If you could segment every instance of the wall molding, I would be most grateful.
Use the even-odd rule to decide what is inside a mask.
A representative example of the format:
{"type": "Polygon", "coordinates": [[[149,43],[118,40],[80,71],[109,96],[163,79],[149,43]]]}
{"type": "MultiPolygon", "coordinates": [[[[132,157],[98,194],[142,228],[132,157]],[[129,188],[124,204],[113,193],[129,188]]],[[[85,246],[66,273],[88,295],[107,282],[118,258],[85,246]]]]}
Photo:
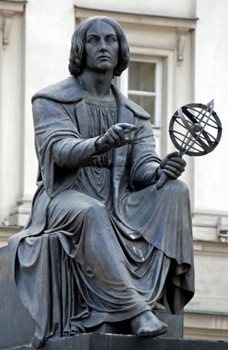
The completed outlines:
{"type": "Polygon", "coordinates": [[[22,13],[24,10],[24,6],[26,2],[27,1],[0,1],[0,31],[2,31],[2,45],[4,49],[5,49],[10,42],[10,31],[14,14],[17,13],[22,13]]]}
{"type": "Polygon", "coordinates": [[[195,29],[198,18],[194,17],[195,18],[185,17],[176,17],[153,14],[143,13],[115,11],[107,9],[94,8],[82,7],[75,5],[75,12],[76,20],[80,21],[88,17],[93,16],[108,16],[113,18],[119,22],[130,23],[139,23],[142,25],[154,25],[158,26],[182,28],[195,29]]]}
{"type": "Polygon", "coordinates": [[[215,241],[228,242],[228,212],[205,211],[201,210],[194,210],[192,214],[193,230],[193,235],[196,240],[215,241]]]}
{"type": "Polygon", "coordinates": [[[18,200],[17,199],[17,203],[15,207],[10,210],[9,223],[12,226],[16,225],[19,226],[25,226],[28,220],[32,205],[32,198],[30,197],[24,197],[18,200]]]}

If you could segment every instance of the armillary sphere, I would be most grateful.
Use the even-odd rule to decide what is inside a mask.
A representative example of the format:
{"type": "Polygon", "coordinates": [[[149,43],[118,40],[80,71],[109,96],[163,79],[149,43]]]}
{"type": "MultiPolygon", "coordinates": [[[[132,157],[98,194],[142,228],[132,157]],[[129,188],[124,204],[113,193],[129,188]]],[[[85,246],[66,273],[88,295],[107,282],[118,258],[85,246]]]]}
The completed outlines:
{"type": "MultiPolygon", "coordinates": [[[[194,103],[188,104],[182,107],[175,112],[170,121],[169,130],[170,137],[174,145],[179,151],[179,156],[186,154],[190,156],[200,156],[205,155],[213,151],[220,141],[222,133],[222,126],[219,118],[214,110],[214,100],[205,105],[200,103],[194,103]]],[[[160,189],[168,179],[168,175],[163,174],[156,185],[157,189],[160,189]]]]}

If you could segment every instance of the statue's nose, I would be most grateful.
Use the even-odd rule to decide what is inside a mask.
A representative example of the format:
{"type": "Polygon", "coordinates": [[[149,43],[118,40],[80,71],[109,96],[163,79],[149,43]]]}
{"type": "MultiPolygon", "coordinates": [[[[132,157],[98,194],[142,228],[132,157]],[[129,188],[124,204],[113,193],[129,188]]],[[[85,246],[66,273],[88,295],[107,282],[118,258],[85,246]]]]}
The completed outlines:
{"type": "Polygon", "coordinates": [[[99,50],[102,51],[107,51],[107,49],[106,44],[104,39],[101,39],[100,42],[100,46],[99,50]]]}

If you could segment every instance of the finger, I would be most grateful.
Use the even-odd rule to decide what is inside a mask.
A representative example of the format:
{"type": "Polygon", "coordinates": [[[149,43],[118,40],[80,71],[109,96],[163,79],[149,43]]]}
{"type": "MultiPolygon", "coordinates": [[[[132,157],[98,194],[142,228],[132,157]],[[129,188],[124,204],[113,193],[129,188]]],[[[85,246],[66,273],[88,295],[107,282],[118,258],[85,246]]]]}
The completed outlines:
{"type": "Polygon", "coordinates": [[[126,123],[120,123],[116,124],[116,126],[120,126],[123,130],[130,129],[128,130],[133,130],[137,129],[137,126],[132,124],[126,123]]]}
{"type": "Polygon", "coordinates": [[[111,132],[107,132],[104,137],[104,143],[110,145],[108,146],[113,146],[115,145],[115,141],[114,137],[109,133],[111,132]]]}
{"type": "Polygon", "coordinates": [[[170,159],[170,158],[175,157],[179,156],[178,155],[178,153],[179,152],[175,151],[173,152],[172,152],[166,155],[166,157],[170,159]]]}
{"type": "Polygon", "coordinates": [[[179,157],[171,157],[170,160],[171,161],[175,162],[183,166],[186,166],[186,162],[183,158],[179,157]]]}
{"type": "Polygon", "coordinates": [[[163,168],[163,172],[170,178],[172,179],[176,179],[181,175],[178,175],[171,171],[166,168],[164,170],[163,168]]]}
{"type": "Polygon", "coordinates": [[[185,169],[183,168],[177,168],[167,164],[163,170],[165,172],[172,178],[178,178],[183,173],[185,169]]]}
{"type": "Polygon", "coordinates": [[[160,167],[163,169],[165,165],[169,162],[169,158],[167,156],[165,157],[161,160],[160,167]]]}
{"type": "Polygon", "coordinates": [[[167,166],[167,165],[172,167],[178,169],[178,170],[183,172],[185,169],[185,164],[181,164],[177,162],[171,160],[163,167],[167,166]]]}
{"type": "Polygon", "coordinates": [[[112,130],[111,132],[110,130],[108,137],[109,135],[109,141],[110,139],[113,141],[110,141],[113,148],[114,147],[119,147],[123,142],[116,133],[112,130]]]}
{"type": "Polygon", "coordinates": [[[125,138],[125,133],[122,127],[117,124],[118,125],[114,125],[111,129],[113,130],[119,135],[124,138],[125,138]]]}
{"type": "Polygon", "coordinates": [[[107,133],[112,140],[112,146],[115,147],[119,147],[124,145],[128,142],[127,141],[125,137],[125,133],[124,135],[123,129],[116,126],[114,127],[113,125],[113,127],[109,129],[107,133]]]}

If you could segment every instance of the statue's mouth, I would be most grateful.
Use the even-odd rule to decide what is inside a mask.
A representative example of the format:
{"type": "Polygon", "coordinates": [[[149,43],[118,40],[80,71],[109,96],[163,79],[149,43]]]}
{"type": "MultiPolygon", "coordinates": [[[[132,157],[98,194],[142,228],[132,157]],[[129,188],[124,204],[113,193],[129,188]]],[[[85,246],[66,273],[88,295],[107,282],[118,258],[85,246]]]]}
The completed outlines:
{"type": "Polygon", "coordinates": [[[100,55],[102,56],[98,56],[98,59],[110,59],[110,56],[104,55],[100,55]]]}

